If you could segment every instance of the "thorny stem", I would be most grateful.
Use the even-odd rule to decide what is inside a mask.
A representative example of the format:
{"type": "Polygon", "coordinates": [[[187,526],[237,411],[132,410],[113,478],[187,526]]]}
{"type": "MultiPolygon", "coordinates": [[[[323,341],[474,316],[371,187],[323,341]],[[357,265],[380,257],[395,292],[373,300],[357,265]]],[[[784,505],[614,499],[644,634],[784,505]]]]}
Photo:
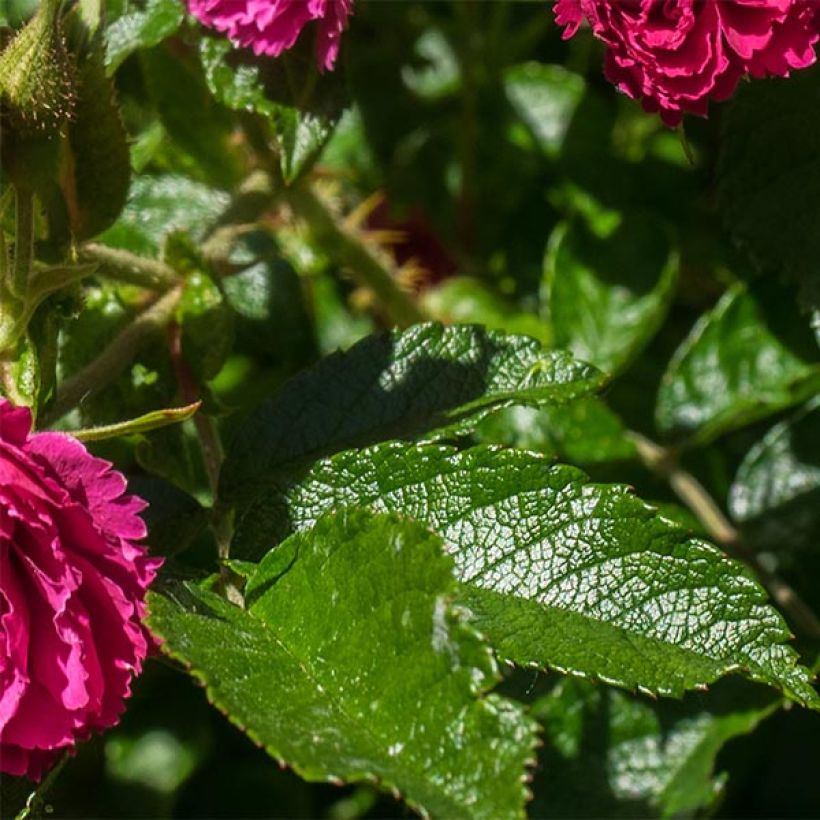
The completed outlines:
{"type": "Polygon", "coordinates": [[[777,575],[763,566],[756,555],[743,541],[739,532],[731,523],[705,488],[694,476],[679,465],[673,452],[659,445],[638,433],[632,432],[630,436],[636,447],[643,463],[653,472],[665,478],[677,496],[695,515],[709,534],[730,556],[742,561],[755,572],[776,603],[795,627],[810,639],[820,639],[820,620],[792,587],[777,575]]]}
{"type": "Polygon", "coordinates": [[[95,243],[88,243],[79,250],[79,259],[84,262],[95,263],[100,266],[97,272],[100,276],[151,290],[163,292],[170,290],[179,283],[179,278],[173,268],[157,260],[143,258],[127,251],[111,248],[95,243]]]}
{"type": "Polygon", "coordinates": [[[405,327],[424,320],[423,314],[410,295],[402,290],[392,270],[350,229],[340,222],[318,195],[303,183],[288,190],[288,200],[296,215],[306,221],[317,241],[332,257],[349,268],[352,274],[363,285],[373,291],[388,317],[399,326],[405,327]]]}
{"type": "MultiPolygon", "coordinates": [[[[412,297],[402,290],[392,266],[368,247],[356,230],[340,220],[312,187],[309,180],[301,180],[290,187],[283,178],[279,155],[269,146],[264,128],[259,127],[258,118],[247,117],[244,124],[244,130],[250,146],[259,161],[260,170],[250,176],[243,187],[247,189],[245,198],[254,206],[254,218],[258,218],[264,210],[272,207],[282,200],[289,205],[295,216],[307,224],[317,243],[329,256],[349,269],[351,274],[360,284],[373,292],[389,320],[402,328],[425,320],[425,316],[412,297]]],[[[218,233],[205,244],[215,240],[218,233]]]]}
{"type": "Polygon", "coordinates": [[[106,349],[80,371],[64,382],[57,392],[53,405],[49,409],[44,422],[48,425],[61,418],[85,399],[109,384],[132,362],[136,353],[146,341],[168,325],[172,318],[181,295],[181,286],[167,292],[134,319],[117,335],[106,349]]]}

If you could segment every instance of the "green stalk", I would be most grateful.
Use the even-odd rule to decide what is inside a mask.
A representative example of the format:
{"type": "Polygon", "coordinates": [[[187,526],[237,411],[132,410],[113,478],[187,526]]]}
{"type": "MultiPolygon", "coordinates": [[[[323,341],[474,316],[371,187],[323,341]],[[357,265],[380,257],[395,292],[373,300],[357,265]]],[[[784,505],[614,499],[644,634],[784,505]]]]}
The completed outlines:
{"type": "Polygon", "coordinates": [[[295,214],[305,221],[320,245],[330,257],[348,267],[358,282],[373,291],[388,317],[398,326],[405,327],[423,321],[425,317],[410,295],[402,290],[391,270],[353,233],[340,223],[320,197],[305,184],[299,184],[287,191],[288,200],[295,214]]]}
{"type": "Polygon", "coordinates": [[[29,280],[33,259],[34,231],[34,194],[29,190],[15,187],[15,245],[14,262],[10,286],[11,292],[25,301],[27,295],[29,280]]]}
{"type": "Polygon", "coordinates": [[[100,355],[59,387],[52,406],[48,410],[44,424],[48,426],[61,418],[84,400],[109,384],[123,372],[133,360],[135,355],[144,344],[158,333],[162,332],[172,319],[181,295],[181,288],[177,287],[167,292],[123,329],[100,355]]]}

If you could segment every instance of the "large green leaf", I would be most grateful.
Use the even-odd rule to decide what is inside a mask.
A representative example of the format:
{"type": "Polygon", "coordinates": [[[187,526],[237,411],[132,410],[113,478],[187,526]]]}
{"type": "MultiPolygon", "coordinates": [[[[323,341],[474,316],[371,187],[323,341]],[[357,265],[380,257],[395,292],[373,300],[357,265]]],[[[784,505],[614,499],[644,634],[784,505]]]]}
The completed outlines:
{"type": "Polygon", "coordinates": [[[738,427],[804,400],[820,388],[820,354],[806,321],[801,322],[785,293],[770,283],[764,283],[749,291],[739,284],[727,291],[715,308],[700,319],[674,356],[659,388],[656,410],[657,424],[664,433],[707,441],[727,430],[738,427]]]}
{"type": "Polygon", "coordinates": [[[820,213],[820,129],[818,119],[820,108],[820,67],[797,73],[793,78],[746,84],[726,112],[719,165],[720,201],[727,223],[737,241],[747,249],[768,274],[787,274],[800,283],[804,300],[815,308],[820,306],[820,269],[817,264],[820,253],[820,235],[816,229],[820,213]]]}
{"type": "Polygon", "coordinates": [[[583,472],[523,451],[481,447],[462,452],[435,445],[409,446],[395,442],[360,451],[345,452],[318,464],[301,480],[263,496],[239,515],[233,555],[256,558],[292,530],[308,528],[327,510],[355,505],[400,512],[423,522],[444,538],[462,585],[461,599],[473,611],[477,624],[503,657],[519,664],[553,668],[651,692],[676,695],[736,670],[782,689],[798,701],[820,703],[810,685],[807,670],[795,666],[796,652],[783,644],[790,634],[779,614],[767,604],[765,592],[739,565],[725,558],[717,549],[655,513],[625,487],[589,484],[583,472]]]}
{"type": "Polygon", "coordinates": [[[534,746],[533,726],[517,705],[487,691],[499,678],[490,651],[450,605],[455,589],[451,561],[442,553],[440,540],[413,522],[358,511],[325,517],[310,531],[294,536],[266,557],[247,580],[245,610],[229,604],[215,595],[189,586],[187,597],[151,595],[149,623],[168,653],[190,666],[193,674],[204,682],[214,703],[273,756],[285,761],[306,779],[353,782],[369,779],[387,790],[398,789],[412,806],[440,817],[522,817],[526,790],[522,781],[534,746]]]}
{"type": "Polygon", "coordinates": [[[325,455],[351,447],[397,438],[413,437],[434,431],[463,432],[492,410],[514,404],[543,405],[562,403],[591,392],[602,384],[602,374],[561,351],[546,351],[533,339],[488,331],[476,326],[444,326],[432,323],[365,339],[346,352],[331,356],[289,382],[279,394],[261,406],[241,427],[223,468],[222,495],[229,498],[258,489],[260,482],[269,481],[325,455]]]}
{"type": "Polygon", "coordinates": [[[625,216],[617,228],[604,237],[597,236],[579,221],[559,228],[551,243],[546,261],[545,282],[547,307],[557,345],[568,348],[579,357],[609,372],[617,371],[631,360],[654,334],[664,317],[677,279],[678,262],[662,224],[654,217],[637,212],[625,216]]]}
{"type": "Polygon", "coordinates": [[[696,812],[715,808],[724,790],[726,774],[715,775],[716,759],[725,742],[747,733],[779,706],[777,699],[750,687],[722,686],[705,701],[701,695],[690,695],[681,702],[663,701],[655,703],[584,681],[565,679],[533,704],[532,711],[545,728],[545,741],[539,760],[541,772],[533,784],[535,794],[531,816],[600,817],[691,817],[696,812]]]}
{"type": "Polygon", "coordinates": [[[750,450],[739,468],[729,495],[729,509],[735,520],[741,523],[748,538],[754,545],[779,551],[802,547],[817,548],[820,529],[820,398],[816,398],[788,419],[774,426],[757,445],[750,450]]]}

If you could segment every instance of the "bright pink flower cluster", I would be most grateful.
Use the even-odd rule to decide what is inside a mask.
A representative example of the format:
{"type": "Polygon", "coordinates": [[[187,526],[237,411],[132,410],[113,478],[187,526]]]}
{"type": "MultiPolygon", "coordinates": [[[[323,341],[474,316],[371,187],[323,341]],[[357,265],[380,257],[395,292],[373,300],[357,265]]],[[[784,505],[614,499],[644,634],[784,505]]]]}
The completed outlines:
{"type": "Polygon", "coordinates": [[[30,433],[30,412],[0,399],[0,771],[39,779],[58,755],[94,731],[116,723],[134,676],[139,673],[149,647],[149,636],[141,624],[146,590],[162,561],[148,556],[139,542],[147,533],[140,514],[147,504],[135,496],[127,495],[125,478],[108,463],[90,455],[79,441],[61,433],[30,433]]]}
{"type": "Polygon", "coordinates": [[[316,56],[320,68],[329,70],[333,67],[339,50],[341,37],[351,12],[352,0],[188,0],[188,6],[191,13],[206,26],[227,34],[228,38],[237,45],[250,48],[258,55],[277,56],[294,45],[307,23],[316,22],[316,56]]]}
{"type": "Polygon", "coordinates": [[[741,76],[788,76],[791,70],[805,68],[815,62],[815,46],[820,36],[820,5],[814,0],[556,0],[555,11],[557,22],[563,27],[565,39],[574,35],[585,18],[594,34],[607,45],[606,77],[628,96],[641,100],[647,111],[658,111],[668,125],[678,125],[684,112],[706,115],[709,99],[722,100],[731,96],[741,76]]]}

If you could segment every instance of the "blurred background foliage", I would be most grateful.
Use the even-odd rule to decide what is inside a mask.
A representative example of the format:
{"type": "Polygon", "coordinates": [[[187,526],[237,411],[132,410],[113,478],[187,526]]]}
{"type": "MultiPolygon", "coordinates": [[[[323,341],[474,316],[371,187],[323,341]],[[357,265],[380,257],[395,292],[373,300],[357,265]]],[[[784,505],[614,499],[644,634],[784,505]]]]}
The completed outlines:
{"type": "MultiPolygon", "coordinates": [[[[671,131],[611,88],[601,75],[601,47],[586,33],[562,42],[547,2],[358,1],[335,74],[318,76],[308,41],[282,60],[253,62],[191,24],[176,0],[114,0],[108,5],[107,60],[127,130],[133,175],[126,210],[97,241],[163,262],[187,278],[172,338],[159,333],[141,348],[134,365],[67,415],[51,419],[66,428],[106,424],[201,396],[227,442],[238,421],[266,394],[308,364],[396,319],[356,274],[357,248],[398,281],[417,311],[444,321],[476,322],[569,348],[613,376],[605,394],[558,412],[511,409],[483,423],[480,439],[532,449],[583,467],[595,480],[625,482],[696,532],[702,527],[642,459],[630,430],[666,443],[732,517],[763,566],[776,570],[816,609],[820,608],[820,451],[817,397],[820,380],[816,302],[805,260],[817,239],[804,241],[802,224],[816,225],[818,171],[803,165],[807,195],[769,229],[750,175],[779,150],[809,151],[815,140],[819,71],[804,71],[796,91],[784,82],[751,84],[704,120],[688,119],[682,132],[671,131]],[[804,113],[792,123],[787,110],[766,144],[753,119],[775,93],[793,98],[804,113]],[[275,197],[256,173],[261,170],[322,201],[275,197]]],[[[503,687],[530,704],[546,731],[533,783],[532,816],[816,816],[820,801],[816,764],[820,716],[782,708],[753,687],[730,681],[677,702],[657,701],[550,674],[516,671],[503,687]]],[[[278,766],[217,714],[192,682],[160,661],[149,663],[120,726],[83,746],[46,796],[57,817],[403,817],[409,811],[368,789],[308,785],[278,766]]],[[[134,477],[135,490],[149,498],[153,548],[173,556],[174,571],[183,575],[214,560],[216,547],[205,525],[212,496],[192,422],[94,446],[134,477]]],[[[59,379],[68,381],[143,310],[146,294],[136,286],[99,280],[47,304],[61,315],[59,379]]],[[[29,0],[2,0],[0,21],[15,27],[32,12],[29,0]]],[[[41,250],[65,241],[52,229],[41,250]]]]}

